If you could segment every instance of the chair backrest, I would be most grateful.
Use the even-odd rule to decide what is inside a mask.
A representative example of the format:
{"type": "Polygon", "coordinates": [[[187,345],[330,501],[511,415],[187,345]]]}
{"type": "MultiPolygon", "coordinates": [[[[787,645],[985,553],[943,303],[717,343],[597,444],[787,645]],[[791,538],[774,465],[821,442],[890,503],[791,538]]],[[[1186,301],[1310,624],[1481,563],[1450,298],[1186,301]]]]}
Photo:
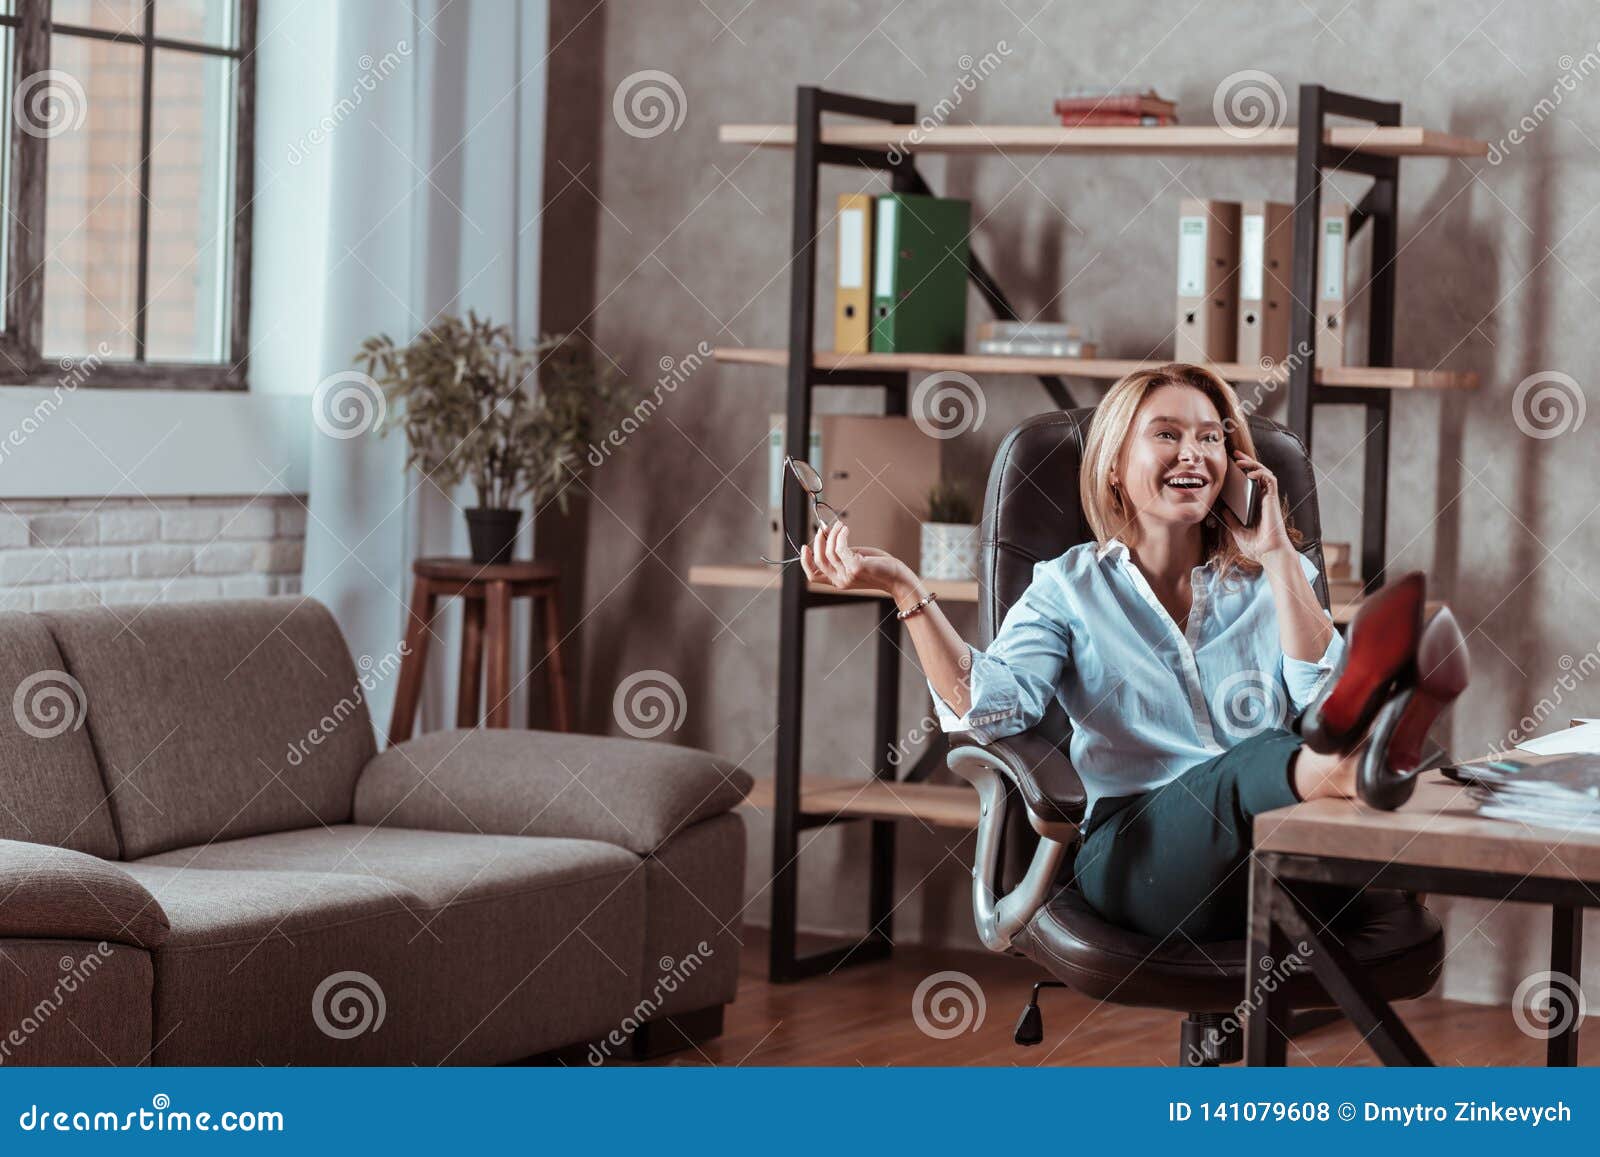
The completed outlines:
{"type": "MultiPolygon", "coordinates": [[[[1041,413],[1024,421],[1007,436],[997,452],[988,480],[980,538],[979,606],[981,646],[991,642],[1007,611],[1029,585],[1035,563],[1057,557],[1074,546],[1094,539],[1080,500],[1079,473],[1093,408],[1041,413]]],[[[1259,416],[1248,418],[1259,458],[1276,476],[1290,512],[1290,523],[1304,536],[1300,548],[1318,567],[1316,591],[1325,608],[1329,605],[1323,561],[1314,471],[1303,442],[1283,425],[1259,416]]],[[[1060,745],[1071,731],[1058,704],[1053,702],[1041,726],[1060,745]]]]}

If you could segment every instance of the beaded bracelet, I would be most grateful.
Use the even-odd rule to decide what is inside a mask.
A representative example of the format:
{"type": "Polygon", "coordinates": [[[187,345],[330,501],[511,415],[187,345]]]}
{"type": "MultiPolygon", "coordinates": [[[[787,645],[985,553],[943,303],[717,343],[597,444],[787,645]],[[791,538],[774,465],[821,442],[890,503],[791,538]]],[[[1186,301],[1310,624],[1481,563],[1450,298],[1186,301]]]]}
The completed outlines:
{"type": "Polygon", "coordinates": [[[931,592],[909,609],[902,611],[897,611],[897,618],[902,621],[921,613],[927,606],[935,601],[938,596],[931,592]]]}

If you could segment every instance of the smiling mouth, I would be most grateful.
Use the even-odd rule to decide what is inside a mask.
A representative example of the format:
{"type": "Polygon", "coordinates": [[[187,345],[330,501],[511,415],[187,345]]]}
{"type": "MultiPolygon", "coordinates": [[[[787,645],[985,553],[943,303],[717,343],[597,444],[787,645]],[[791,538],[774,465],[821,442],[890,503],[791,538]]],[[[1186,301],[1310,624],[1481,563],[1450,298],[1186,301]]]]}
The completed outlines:
{"type": "Polygon", "coordinates": [[[1164,482],[1167,487],[1183,490],[1200,490],[1209,485],[1208,481],[1202,476],[1195,474],[1181,474],[1172,476],[1164,482]]]}

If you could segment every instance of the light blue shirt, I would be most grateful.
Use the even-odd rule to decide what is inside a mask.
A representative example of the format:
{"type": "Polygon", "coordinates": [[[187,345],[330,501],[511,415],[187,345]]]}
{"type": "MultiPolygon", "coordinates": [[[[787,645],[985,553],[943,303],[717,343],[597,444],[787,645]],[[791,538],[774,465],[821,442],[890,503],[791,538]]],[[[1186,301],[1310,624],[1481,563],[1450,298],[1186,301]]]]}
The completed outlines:
{"type": "MultiPolygon", "coordinates": [[[[1073,726],[1068,754],[1085,787],[1091,811],[1097,798],[1150,791],[1255,734],[1285,726],[1309,704],[1337,663],[1345,645],[1336,630],[1317,663],[1289,658],[1282,651],[1274,598],[1264,573],[1221,580],[1212,562],[1191,571],[1192,605],[1185,633],[1180,631],[1121,541],[1114,538],[1102,547],[1092,542],[1073,547],[1055,559],[1036,563],[1029,587],[1009,611],[988,649],[971,648],[971,708],[959,718],[929,684],[943,731],[970,731],[985,741],[1025,731],[1041,720],[1052,696],[1059,700],[1073,726]]],[[[1316,565],[1299,555],[1308,582],[1316,579],[1316,565]]]]}

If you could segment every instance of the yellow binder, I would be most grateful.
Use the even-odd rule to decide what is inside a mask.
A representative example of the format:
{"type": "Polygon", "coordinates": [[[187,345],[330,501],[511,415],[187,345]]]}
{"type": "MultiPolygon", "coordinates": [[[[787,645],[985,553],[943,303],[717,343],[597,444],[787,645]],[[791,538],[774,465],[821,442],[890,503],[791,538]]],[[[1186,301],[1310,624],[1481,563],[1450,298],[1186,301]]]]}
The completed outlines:
{"type": "Polygon", "coordinates": [[[841,353],[868,353],[870,349],[872,287],[870,281],[872,246],[873,197],[869,193],[840,194],[837,204],[837,224],[838,244],[834,351],[841,353]]]}

